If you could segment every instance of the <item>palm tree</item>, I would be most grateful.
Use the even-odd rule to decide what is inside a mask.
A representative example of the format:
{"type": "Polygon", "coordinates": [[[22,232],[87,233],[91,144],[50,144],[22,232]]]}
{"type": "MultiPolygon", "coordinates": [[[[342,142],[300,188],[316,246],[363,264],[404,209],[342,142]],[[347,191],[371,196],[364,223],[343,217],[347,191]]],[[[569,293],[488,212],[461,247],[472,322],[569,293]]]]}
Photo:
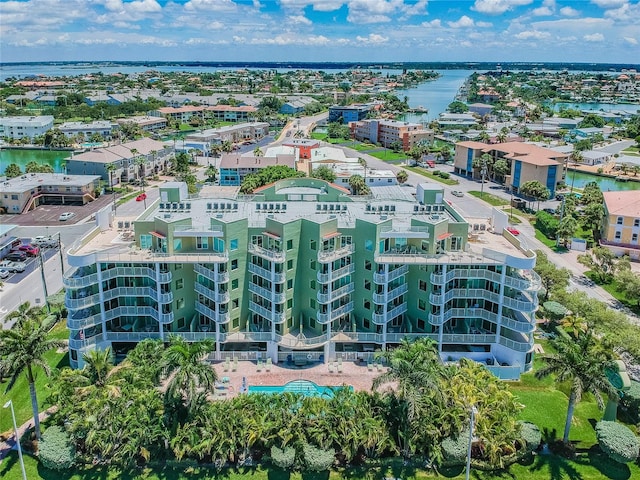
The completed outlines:
{"type": "Polygon", "coordinates": [[[369,193],[369,188],[366,184],[362,176],[355,174],[350,177],[348,182],[354,196],[355,195],[364,195],[369,193]]]}
{"type": "Polygon", "coordinates": [[[258,146],[254,148],[253,153],[254,157],[259,157],[263,156],[263,152],[259,146],[258,146]]]}
{"type": "Polygon", "coordinates": [[[41,434],[40,429],[39,412],[35,381],[35,368],[40,367],[44,372],[46,376],[50,375],[51,370],[48,364],[43,358],[46,353],[53,349],[66,347],[66,342],[49,337],[49,332],[56,320],[54,316],[44,317],[42,309],[32,309],[28,301],[21,305],[13,318],[19,318],[11,330],[0,330],[0,377],[6,376],[10,377],[6,390],[11,390],[21,373],[25,373],[29,385],[34,421],[36,437],[39,441],[41,434]]]}
{"type": "Polygon", "coordinates": [[[195,405],[199,388],[206,392],[213,392],[217,378],[215,370],[209,365],[203,362],[204,358],[215,349],[214,343],[208,339],[194,343],[189,343],[180,336],[171,336],[169,346],[166,350],[163,361],[163,376],[168,379],[166,394],[169,399],[177,399],[186,403],[190,411],[195,405]]]}
{"type": "Polygon", "coordinates": [[[611,361],[611,354],[603,348],[599,341],[590,330],[585,332],[579,329],[576,337],[568,335],[559,335],[553,342],[556,352],[540,356],[545,364],[535,375],[539,380],[553,374],[558,382],[570,382],[571,384],[567,414],[564,431],[563,441],[566,445],[569,441],[569,436],[575,405],[581,400],[583,393],[592,393],[596,399],[601,409],[605,405],[601,393],[614,397],[618,393],[608,379],[605,372],[611,361]]]}
{"type": "Polygon", "coordinates": [[[401,170],[396,174],[396,178],[398,182],[398,183],[403,184],[408,180],[408,174],[405,170],[401,170]]]}
{"type": "Polygon", "coordinates": [[[114,163],[110,163],[105,166],[106,171],[109,175],[109,183],[111,191],[113,192],[114,187],[113,176],[114,173],[117,168],[117,167],[114,163]]]}

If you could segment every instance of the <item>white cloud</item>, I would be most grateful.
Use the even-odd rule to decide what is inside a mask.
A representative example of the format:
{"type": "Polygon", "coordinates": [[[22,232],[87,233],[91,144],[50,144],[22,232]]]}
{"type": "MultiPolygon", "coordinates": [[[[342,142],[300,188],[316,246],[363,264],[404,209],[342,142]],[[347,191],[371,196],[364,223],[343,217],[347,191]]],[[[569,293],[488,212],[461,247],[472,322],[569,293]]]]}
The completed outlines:
{"type": "Polygon", "coordinates": [[[184,9],[188,11],[205,11],[228,12],[232,12],[236,10],[237,6],[232,0],[190,0],[184,4],[184,9]]]}
{"type": "Polygon", "coordinates": [[[107,0],[103,5],[109,10],[115,12],[126,12],[146,13],[159,12],[163,9],[156,0],[138,0],[126,3],[121,0],[107,0]]]}
{"type": "Polygon", "coordinates": [[[574,17],[579,15],[580,13],[579,11],[571,7],[567,6],[566,7],[562,7],[559,11],[562,16],[570,17],[574,17]]]}
{"type": "Polygon", "coordinates": [[[519,33],[515,35],[516,38],[522,40],[535,39],[539,40],[549,38],[550,34],[548,32],[544,32],[535,30],[533,31],[524,31],[519,33]]]}
{"type": "Polygon", "coordinates": [[[632,37],[624,37],[624,39],[628,44],[633,45],[638,45],[638,43],[639,43],[637,39],[632,37]]]}
{"type": "Polygon", "coordinates": [[[610,18],[617,22],[624,23],[633,23],[637,24],[640,23],[640,4],[624,4],[619,8],[606,10],[604,14],[606,18],[610,18]]]}
{"type": "Polygon", "coordinates": [[[287,20],[292,23],[295,24],[312,25],[313,22],[307,18],[303,15],[293,15],[288,17],[287,16],[287,20]]]}
{"type": "Polygon", "coordinates": [[[628,0],[592,0],[592,3],[604,9],[617,8],[618,8],[627,3],[628,0]]]}
{"type": "Polygon", "coordinates": [[[442,28],[442,23],[440,19],[434,19],[434,20],[427,22],[423,22],[421,25],[424,27],[437,29],[442,28]]]}
{"type": "Polygon", "coordinates": [[[595,33],[593,34],[588,34],[583,36],[583,39],[588,42],[600,42],[604,41],[605,37],[600,33],[595,33]]]}
{"type": "Polygon", "coordinates": [[[493,15],[498,15],[519,6],[527,5],[533,2],[533,0],[476,0],[471,9],[478,12],[493,15]]]}
{"type": "Polygon", "coordinates": [[[313,10],[326,12],[338,10],[346,3],[344,0],[278,0],[284,9],[293,9],[299,11],[301,11],[308,6],[312,6],[313,10]]]}
{"type": "Polygon", "coordinates": [[[549,16],[553,15],[554,11],[551,8],[544,6],[532,10],[532,15],[537,16],[549,16]]]}
{"type": "Polygon", "coordinates": [[[357,42],[367,44],[382,44],[387,42],[388,41],[388,37],[384,37],[381,35],[372,33],[367,36],[368,37],[357,36],[356,39],[357,42]]]}
{"type": "Polygon", "coordinates": [[[479,21],[474,23],[478,27],[485,28],[489,28],[493,27],[493,24],[491,22],[487,22],[479,21]]]}
{"type": "Polygon", "coordinates": [[[465,15],[461,17],[457,21],[453,22],[447,22],[448,26],[452,28],[466,28],[473,27],[474,25],[474,20],[469,17],[465,15]]]}

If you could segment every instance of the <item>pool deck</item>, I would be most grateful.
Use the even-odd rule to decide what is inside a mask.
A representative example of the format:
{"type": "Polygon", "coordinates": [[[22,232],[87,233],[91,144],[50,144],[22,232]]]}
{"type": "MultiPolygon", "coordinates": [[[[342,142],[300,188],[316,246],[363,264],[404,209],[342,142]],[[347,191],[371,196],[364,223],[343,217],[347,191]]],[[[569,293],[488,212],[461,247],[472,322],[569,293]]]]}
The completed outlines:
{"type": "Polygon", "coordinates": [[[226,376],[229,381],[225,384],[229,387],[223,390],[218,388],[218,393],[222,392],[225,397],[233,397],[240,392],[243,377],[246,377],[246,386],[264,386],[275,385],[280,386],[294,380],[302,379],[310,381],[322,386],[339,386],[348,385],[359,391],[365,390],[370,391],[374,378],[382,373],[375,368],[370,372],[366,364],[359,364],[349,361],[342,362],[342,373],[338,373],[335,362],[331,373],[328,364],[315,363],[304,367],[297,367],[285,365],[270,365],[270,371],[266,371],[264,363],[259,372],[255,361],[238,361],[236,372],[232,371],[233,365],[225,372],[225,362],[216,362],[212,364],[220,381],[226,376]]]}

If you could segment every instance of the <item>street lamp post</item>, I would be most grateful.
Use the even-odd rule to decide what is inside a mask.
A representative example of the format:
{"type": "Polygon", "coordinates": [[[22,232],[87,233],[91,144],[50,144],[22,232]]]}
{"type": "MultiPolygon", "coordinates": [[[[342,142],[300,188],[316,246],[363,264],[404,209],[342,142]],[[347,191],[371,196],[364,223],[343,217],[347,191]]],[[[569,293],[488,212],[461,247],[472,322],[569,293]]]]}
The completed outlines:
{"type": "Polygon", "coordinates": [[[469,437],[467,453],[466,469],[465,480],[469,480],[472,446],[475,422],[475,416],[478,412],[474,404],[471,408],[469,437]]]}
{"type": "Polygon", "coordinates": [[[23,480],[27,480],[26,472],[24,463],[20,441],[16,420],[13,404],[11,399],[4,404],[3,408],[10,408],[12,416],[14,432],[16,441],[19,458],[20,463],[21,467],[22,475],[23,480]]]}

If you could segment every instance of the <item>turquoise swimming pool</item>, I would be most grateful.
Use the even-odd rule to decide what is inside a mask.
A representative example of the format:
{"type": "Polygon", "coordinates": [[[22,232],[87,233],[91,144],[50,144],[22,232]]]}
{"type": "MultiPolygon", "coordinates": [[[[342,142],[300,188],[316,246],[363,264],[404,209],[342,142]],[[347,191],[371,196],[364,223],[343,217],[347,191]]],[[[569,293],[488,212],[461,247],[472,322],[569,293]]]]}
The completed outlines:
{"type": "Polygon", "coordinates": [[[344,387],[320,386],[308,380],[294,380],[284,385],[278,386],[248,386],[248,393],[282,393],[286,392],[297,393],[307,396],[320,396],[333,397],[335,392],[344,388],[353,388],[351,387],[344,387]]]}

